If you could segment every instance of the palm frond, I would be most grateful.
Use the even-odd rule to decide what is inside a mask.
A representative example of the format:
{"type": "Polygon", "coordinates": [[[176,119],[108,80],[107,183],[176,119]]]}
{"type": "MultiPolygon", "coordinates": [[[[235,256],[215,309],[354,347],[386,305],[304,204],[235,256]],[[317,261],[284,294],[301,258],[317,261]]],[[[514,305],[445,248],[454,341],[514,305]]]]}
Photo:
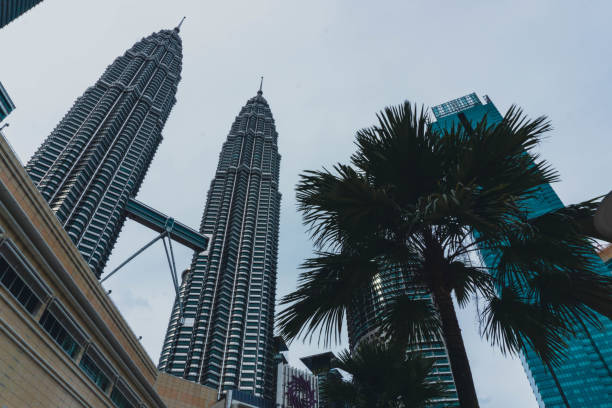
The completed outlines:
{"type": "Polygon", "coordinates": [[[312,336],[318,331],[322,332],[323,344],[328,345],[333,341],[338,342],[342,331],[342,323],[347,309],[350,305],[354,298],[354,294],[366,287],[377,272],[378,266],[377,262],[369,257],[359,254],[317,252],[317,257],[308,259],[301,267],[305,270],[300,274],[297,290],[281,298],[280,305],[289,305],[277,314],[277,325],[282,336],[289,341],[301,336],[305,339],[312,340],[312,336]]]}
{"type": "Polygon", "coordinates": [[[390,198],[402,205],[414,203],[419,196],[431,192],[436,188],[436,184],[443,175],[436,154],[439,137],[433,135],[428,123],[429,119],[427,112],[424,108],[419,109],[414,105],[407,101],[402,105],[386,108],[377,115],[378,125],[357,132],[356,139],[357,150],[351,158],[352,163],[365,175],[373,187],[387,188],[390,198]]]}
{"type": "Polygon", "coordinates": [[[386,304],[383,310],[380,329],[391,341],[406,345],[412,345],[424,342],[428,342],[439,341],[441,334],[441,326],[438,314],[435,307],[430,299],[419,299],[412,295],[407,294],[398,296],[386,304]]]}
{"type": "Polygon", "coordinates": [[[460,307],[465,307],[474,296],[480,294],[485,298],[490,297],[494,292],[494,280],[489,272],[480,268],[469,265],[463,262],[455,261],[450,263],[446,271],[446,278],[448,286],[454,291],[457,301],[460,307]]]}
{"type": "Polygon", "coordinates": [[[329,380],[324,388],[329,393],[331,387],[332,394],[336,391],[333,387],[338,386],[339,393],[344,393],[350,389],[355,394],[348,398],[354,408],[391,408],[424,407],[433,400],[446,396],[447,391],[441,383],[432,382],[429,377],[432,373],[432,369],[435,359],[422,357],[419,353],[406,353],[405,347],[395,343],[373,341],[360,344],[352,354],[347,350],[339,354],[336,360],[336,367],[351,375],[350,388],[338,382],[337,378],[329,380]]]}
{"type": "Polygon", "coordinates": [[[338,249],[350,237],[365,237],[378,234],[384,226],[390,226],[398,224],[399,218],[399,210],[397,206],[388,196],[384,188],[373,188],[367,181],[365,177],[359,174],[349,166],[338,165],[334,167],[335,173],[327,171],[308,171],[300,175],[300,181],[296,187],[296,194],[299,210],[303,213],[304,223],[309,227],[309,231],[317,247],[321,249],[332,243],[338,249]]]}
{"type": "Polygon", "coordinates": [[[574,334],[561,317],[550,310],[533,303],[529,303],[519,295],[516,289],[509,287],[505,287],[500,290],[500,296],[494,296],[488,299],[486,305],[480,314],[481,324],[481,334],[494,345],[499,347],[503,354],[516,354],[528,347],[532,348],[544,362],[554,365],[558,365],[565,359],[567,346],[566,339],[574,334]]]}
{"type": "Polygon", "coordinates": [[[341,376],[332,375],[328,375],[321,385],[320,392],[320,397],[325,400],[325,401],[330,408],[336,408],[357,407],[361,405],[359,399],[359,388],[350,381],[344,381],[341,376]]]}

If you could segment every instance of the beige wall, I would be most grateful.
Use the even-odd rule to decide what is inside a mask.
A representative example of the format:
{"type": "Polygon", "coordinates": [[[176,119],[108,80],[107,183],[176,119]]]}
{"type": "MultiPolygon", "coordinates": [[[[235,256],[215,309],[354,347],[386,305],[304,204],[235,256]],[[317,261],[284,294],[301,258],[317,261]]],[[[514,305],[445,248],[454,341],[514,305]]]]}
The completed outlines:
{"type": "Polygon", "coordinates": [[[51,301],[59,302],[85,335],[85,346],[94,345],[145,407],[192,408],[216,408],[224,406],[224,401],[217,402],[217,394],[215,389],[174,377],[165,373],[159,373],[142,346],[104,290],[29,178],[0,132],[0,233],[0,242],[10,242],[29,264],[37,277],[51,293],[51,298],[32,315],[0,283],[0,407],[19,408],[115,407],[109,397],[112,386],[104,393],[88,378],[78,365],[83,349],[73,358],[67,355],[39,324],[40,317],[51,301]]]}
{"type": "Polygon", "coordinates": [[[99,391],[68,356],[58,347],[27,312],[1,285],[0,287],[0,405],[8,408],[35,407],[102,407],[111,406],[110,399],[99,391]]]}
{"type": "MultiPolygon", "coordinates": [[[[31,265],[37,276],[51,291],[52,299],[59,302],[86,335],[88,343],[94,345],[146,407],[164,407],[164,403],[154,389],[158,371],[142,346],[104,290],[29,178],[4,138],[0,133],[0,226],[4,232],[4,238],[11,242],[31,265]]],[[[111,407],[110,392],[102,393],[77,365],[81,353],[73,360],[62,350],[38,323],[46,304],[33,316],[0,284],[0,406],[9,408],[34,407],[111,407]]]]}
{"type": "MultiPolygon", "coordinates": [[[[155,383],[156,368],[135,336],[89,268],[86,262],[38,191],[23,168],[13,155],[4,138],[0,136],[0,182],[12,195],[55,255],[83,294],[94,308],[120,344],[150,383],[155,383]]],[[[54,287],[54,294],[63,301],[65,307],[71,312],[75,312],[80,324],[91,324],[83,314],[81,306],[58,286],[58,280],[51,271],[41,265],[34,265],[46,277],[45,281],[54,287]]],[[[31,246],[17,237],[13,228],[5,228],[9,237],[19,242],[19,248],[29,253],[27,257],[34,264],[44,263],[45,259],[39,259],[29,250],[31,246]]]]}
{"type": "MultiPolygon", "coordinates": [[[[195,383],[164,373],[160,372],[155,384],[155,388],[168,408],[212,408],[217,402],[217,391],[212,388],[195,383]]],[[[224,406],[221,400],[219,406],[224,406]]]]}
{"type": "Polygon", "coordinates": [[[612,244],[598,251],[598,254],[602,259],[605,262],[609,261],[612,257],[612,244]]]}

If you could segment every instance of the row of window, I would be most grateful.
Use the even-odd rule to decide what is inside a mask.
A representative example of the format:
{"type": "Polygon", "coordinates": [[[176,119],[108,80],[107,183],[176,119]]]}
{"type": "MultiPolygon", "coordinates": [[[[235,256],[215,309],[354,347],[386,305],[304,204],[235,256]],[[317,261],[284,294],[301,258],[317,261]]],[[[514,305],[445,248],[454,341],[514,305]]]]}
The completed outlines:
{"type": "Polygon", "coordinates": [[[0,282],[6,289],[25,309],[34,318],[41,307],[46,307],[39,320],[39,324],[54,341],[80,368],[102,392],[107,393],[112,386],[110,397],[117,408],[136,408],[140,404],[137,398],[104,357],[94,344],[90,343],[86,334],[74,321],[58,300],[49,301],[53,295],[45,283],[41,281],[34,269],[10,241],[6,240],[0,243],[0,282]]]}

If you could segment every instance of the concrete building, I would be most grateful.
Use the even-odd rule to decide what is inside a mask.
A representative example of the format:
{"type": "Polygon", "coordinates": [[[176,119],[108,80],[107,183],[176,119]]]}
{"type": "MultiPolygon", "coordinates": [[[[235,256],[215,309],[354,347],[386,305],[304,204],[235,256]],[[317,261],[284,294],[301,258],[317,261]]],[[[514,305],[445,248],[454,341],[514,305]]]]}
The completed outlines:
{"type": "Polygon", "coordinates": [[[93,274],[89,266],[37,189],[0,132],[0,406],[11,408],[33,407],[40,408],[74,407],[163,408],[226,408],[226,401],[217,401],[217,390],[159,372],[119,311],[93,274]]]}

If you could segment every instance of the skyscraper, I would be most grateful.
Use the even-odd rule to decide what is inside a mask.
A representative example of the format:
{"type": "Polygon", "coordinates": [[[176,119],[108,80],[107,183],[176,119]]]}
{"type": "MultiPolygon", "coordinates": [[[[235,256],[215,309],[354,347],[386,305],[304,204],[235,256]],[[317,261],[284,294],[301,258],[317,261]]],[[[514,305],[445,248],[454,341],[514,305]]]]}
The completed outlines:
{"type": "Polygon", "coordinates": [[[14,104],[1,82],[0,83],[0,122],[6,118],[15,108],[14,104]]]}
{"type": "Polygon", "coordinates": [[[81,96],[28,162],[26,168],[30,176],[95,274],[99,277],[115,243],[126,216],[125,208],[128,198],[135,196],[162,139],[161,133],[173,105],[182,67],[182,44],[179,35],[179,26],[172,30],[163,30],[140,40],[108,67],[100,79],[81,96]]]}
{"type": "MultiPolygon", "coordinates": [[[[603,331],[589,325],[575,328],[577,336],[569,341],[568,357],[560,367],[549,370],[531,349],[524,350],[521,356],[521,361],[526,372],[539,405],[546,408],[593,407],[608,407],[612,406],[612,340],[612,321],[602,316],[603,331]]],[[[494,125],[502,121],[502,116],[489,98],[485,95],[483,104],[475,93],[465,96],[437,106],[432,109],[437,121],[432,125],[442,130],[460,122],[459,115],[463,115],[468,122],[475,123],[486,115],[488,125],[494,125]]],[[[549,184],[540,186],[537,196],[526,203],[529,211],[529,217],[534,218],[564,206],[562,202],[549,184]]],[[[593,252],[594,260],[600,264],[600,273],[609,274],[603,262],[593,252]]],[[[482,256],[486,264],[492,263],[491,256],[483,251],[482,256]]]]}
{"type": "MultiPolygon", "coordinates": [[[[377,274],[367,289],[362,292],[360,296],[355,297],[352,304],[347,313],[347,324],[350,350],[355,350],[360,343],[380,335],[377,327],[386,307],[397,297],[406,294],[411,295],[416,299],[431,299],[431,295],[425,290],[408,283],[400,271],[394,270],[388,270],[377,274]]],[[[420,343],[414,346],[414,350],[418,350],[425,357],[436,358],[429,380],[444,384],[448,393],[442,398],[434,400],[428,407],[433,408],[452,407],[459,406],[459,402],[446,346],[443,339],[437,341],[420,343]]]]}
{"type": "Polygon", "coordinates": [[[200,229],[200,233],[210,235],[209,252],[194,254],[190,270],[184,275],[181,290],[184,307],[184,324],[180,324],[179,310],[176,304],[172,313],[160,359],[159,368],[172,374],[216,388],[219,393],[233,389],[234,398],[247,393],[256,398],[272,399],[273,393],[273,377],[275,373],[273,332],[280,205],[281,196],[278,189],[280,156],[277,145],[278,136],[271,111],[260,89],[256,96],[248,100],[234,121],[220,154],[217,169],[209,190],[200,229]]]}
{"type": "Polygon", "coordinates": [[[42,0],[2,0],[0,3],[0,29],[36,5],[42,2],[42,0]]]}

